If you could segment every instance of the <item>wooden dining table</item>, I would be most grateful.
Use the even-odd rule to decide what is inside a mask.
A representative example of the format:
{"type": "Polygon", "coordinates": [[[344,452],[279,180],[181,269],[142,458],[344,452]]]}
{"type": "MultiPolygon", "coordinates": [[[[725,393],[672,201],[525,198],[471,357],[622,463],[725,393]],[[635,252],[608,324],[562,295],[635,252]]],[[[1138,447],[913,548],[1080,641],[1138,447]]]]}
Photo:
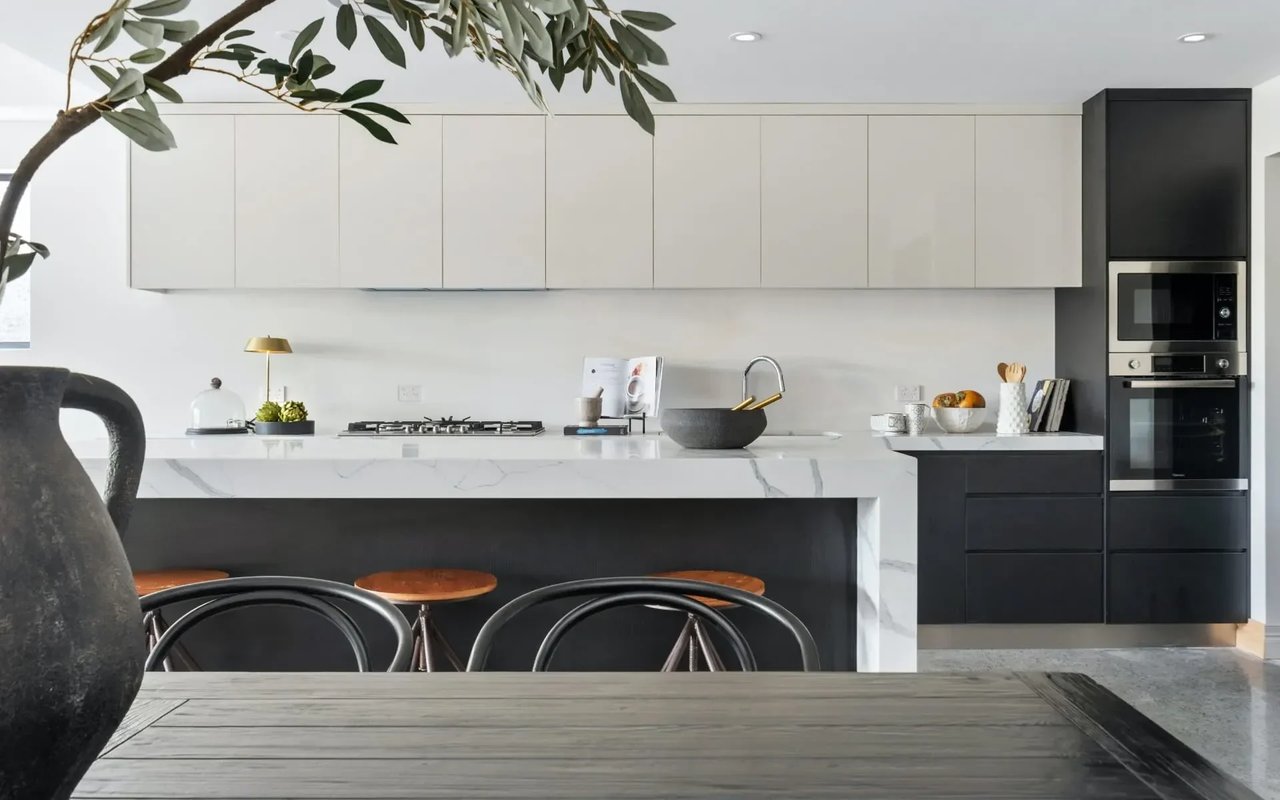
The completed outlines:
{"type": "Polygon", "coordinates": [[[1257,798],[1255,794],[1088,677],[1064,673],[972,674],[746,673],[492,673],[463,674],[223,673],[149,673],[128,716],[73,795],[79,798],[366,800],[460,798],[914,798],[1257,798]]]}

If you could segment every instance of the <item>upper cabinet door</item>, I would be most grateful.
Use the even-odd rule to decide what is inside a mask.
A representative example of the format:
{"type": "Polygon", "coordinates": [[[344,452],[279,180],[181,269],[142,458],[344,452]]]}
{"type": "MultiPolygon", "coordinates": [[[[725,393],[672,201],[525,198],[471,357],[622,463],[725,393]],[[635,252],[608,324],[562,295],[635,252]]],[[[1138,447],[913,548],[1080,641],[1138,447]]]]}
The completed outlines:
{"type": "Polygon", "coordinates": [[[560,116],[547,119],[547,288],[650,288],[653,284],[653,139],[627,116],[560,116]]]}
{"type": "Polygon", "coordinates": [[[869,264],[870,286],[880,288],[975,287],[975,119],[970,116],[884,116],[870,118],[869,175],[869,264]]]}
{"type": "Polygon", "coordinates": [[[235,118],[222,115],[171,115],[165,119],[179,143],[178,149],[156,154],[132,145],[130,164],[130,285],[136,288],[156,289],[232,288],[235,276],[235,118]]]}
{"type": "Polygon", "coordinates": [[[442,286],[442,127],[440,116],[413,116],[411,125],[392,125],[397,144],[391,145],[378,141],[356,123],[345,118],[340,121],[340,238],[341,286],[359,288],[438,288],[442,286]]]}
{"type": "Polygon", "coordinates": [[[300,114],[243,115],[236,118],[236,286],[258,288],[328,288],[340,286],[339,251],[339,125],[337,116],[300,114]]]}
{"type": "Polygon", "coordinates": [[[1082,183],[1081,121],[1078,116],[981,116],[977,118],[977,235],[977,287],[1062,287],[1082,285],[1081,187],[1082,183]]]}
{"type": "Polygon", "coordinates": [[[1108,257],[1114,259],[1174,260],[1183,259],[1244,259],[1249,254],[1249,102],[1243,100],[1126,99],[1110,101],[1107,106],[1107,133],[1108,257]]]}
{"type": "Polygon", "coordinates": [[[762,211],[761,216],[762,284],[767,287],[867,287],[867,117],[832,116],[762,117],[762,211]]]}
{"type": "Polygon", "coordinates": [[[444,118],[444,284],[445,288],[524,289],[545,288],[545,119],[541,116],[457,116],[444,118]]]}
{"type": "Polygon", "coordinates": [[[654,172],[654,286],[668,288],[758,287],[760,283],[760,118],[755,117],[703,116],[677,117],[663,116],[657,119],[654,172]]]}

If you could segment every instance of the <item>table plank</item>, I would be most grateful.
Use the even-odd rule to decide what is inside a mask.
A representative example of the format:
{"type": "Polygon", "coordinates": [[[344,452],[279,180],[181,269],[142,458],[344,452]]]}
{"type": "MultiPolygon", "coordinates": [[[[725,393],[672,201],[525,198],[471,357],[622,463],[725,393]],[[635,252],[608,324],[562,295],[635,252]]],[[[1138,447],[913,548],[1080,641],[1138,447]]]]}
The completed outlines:
{"type": "Polygon", "coordinates": [[[1067,725],[1061,715],[1040,698],[963,696],[940,700],[929,698],[911,701],[901,697],[863,697],[855,700],[825,697],[811,698],[774,698],[763,688],[757,697],[730,704],[719,698],[688,698],[660,702],[644,696],[632,698],[546,699],[536,695],[486,699],[435,697],[407,701],[400,699],[239,700],[191,699],[156,723],[158,727],[280,726],[403,727],[423,726],[552,728],[598,724],[659,725],[686,725],[718,720],[744,725],[820,726],[825,725],[901,725],[905,721],[924,726],[973,725],[1067,725]]]}
{"type": "Polygon", "coordinates": [[[185,702],[183,699],[139,696],[131,705],[120,725],[104,747],[100,757],[107,754],[185,702]]]}
{"type": "Polygon", "coordinates": [[[156,760],[104,759],[94,765],[74,797],[149,798],[240,800],[281,800],[285,798],[382,800],[447,798],[600,800],[604,798],[847,798],[856,796],[882,798],[1104,798],[1149,800],[1157,796],[1113,760],[1003,758],[999,759],[933,759],[925,756],[890,759],[811,759],[800,762],[788,757],[758,759],[603,760],[586,753],[575,759],[544,759],[296,760],[156,760]]]}
{"type": "Polygon", "coordinates": [[[768,758],[784,753],[795,759],[894,758],[906,753],[928,753],[930,758],[979,758],[1007,752],[1022,757],[1105,758],[1105,750],[1073,726],[1003,726],[957,725],[941,727],[899,726],[754,726],[737,724],[627,725],[558,728],[549,732],[546,727],[459,728],[451,727],[232,727],[210,728],[154,727],[140,733],[109,757],[133,759],[420,759],[427,755],[434,759],[554,759],[589,753],[597,759],[768,758]]]}
{"type": "Polygon", "coordinates": [[[1124,701],[1085,675],[1060,673],[1023,673],[1018,676],[1044,697],[1049,704],[1096,741],[1124,766],[1168,800],[1259,800],[1256,794],[1124,701]]]}
{"type": "Polygon", "coordinates": [[[357,693],[360,698],[505,698],[535,694],[542,698],[644,697],[654,699],[703,698],[754,698],[761,693],[762,680],[767,681],[770,697],[950,697],[955,695],[1038,697],[1024,682],[1011,673],[936,673],[909,675],[886,673],[862,673],[850,681],[849,673],[818,672],[721,673],[532,673],[528,672],[436,673],[428,677],[410,673],[297,673],[159,672],[146,674],[141,691],[144,696],[217,699],[238,698],[342,699],[357,693]]]}

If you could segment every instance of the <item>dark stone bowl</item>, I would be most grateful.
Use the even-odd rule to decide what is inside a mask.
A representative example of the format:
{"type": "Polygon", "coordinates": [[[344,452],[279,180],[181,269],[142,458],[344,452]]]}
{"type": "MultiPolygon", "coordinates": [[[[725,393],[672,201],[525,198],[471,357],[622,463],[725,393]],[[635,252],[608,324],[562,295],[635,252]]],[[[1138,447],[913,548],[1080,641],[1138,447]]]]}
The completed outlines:
{"type": "Polygon", "coordinates": [[[768,421],[763,410],[749,411],[731,411],[725,408],[674,408],[661,411],[660,420],[664,433],[683,447],[693,449],[737,449],[745,447],[755,441],[765,430],[768,421]]]}

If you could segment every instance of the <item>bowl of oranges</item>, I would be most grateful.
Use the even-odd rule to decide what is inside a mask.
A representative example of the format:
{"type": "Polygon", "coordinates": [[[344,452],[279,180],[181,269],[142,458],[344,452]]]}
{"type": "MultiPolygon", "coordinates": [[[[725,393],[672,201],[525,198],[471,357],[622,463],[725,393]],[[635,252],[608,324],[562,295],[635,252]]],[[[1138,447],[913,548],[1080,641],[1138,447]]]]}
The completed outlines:
{"type": "Polygon", "coordinates": [[[959,390],[961,391],[939,394],[932,401],[932,412],[934,419],[945,432],[954,434],[971,433],[978,430],[985,418],[986,410],[986,399],[976,390],[959,390]]]}

